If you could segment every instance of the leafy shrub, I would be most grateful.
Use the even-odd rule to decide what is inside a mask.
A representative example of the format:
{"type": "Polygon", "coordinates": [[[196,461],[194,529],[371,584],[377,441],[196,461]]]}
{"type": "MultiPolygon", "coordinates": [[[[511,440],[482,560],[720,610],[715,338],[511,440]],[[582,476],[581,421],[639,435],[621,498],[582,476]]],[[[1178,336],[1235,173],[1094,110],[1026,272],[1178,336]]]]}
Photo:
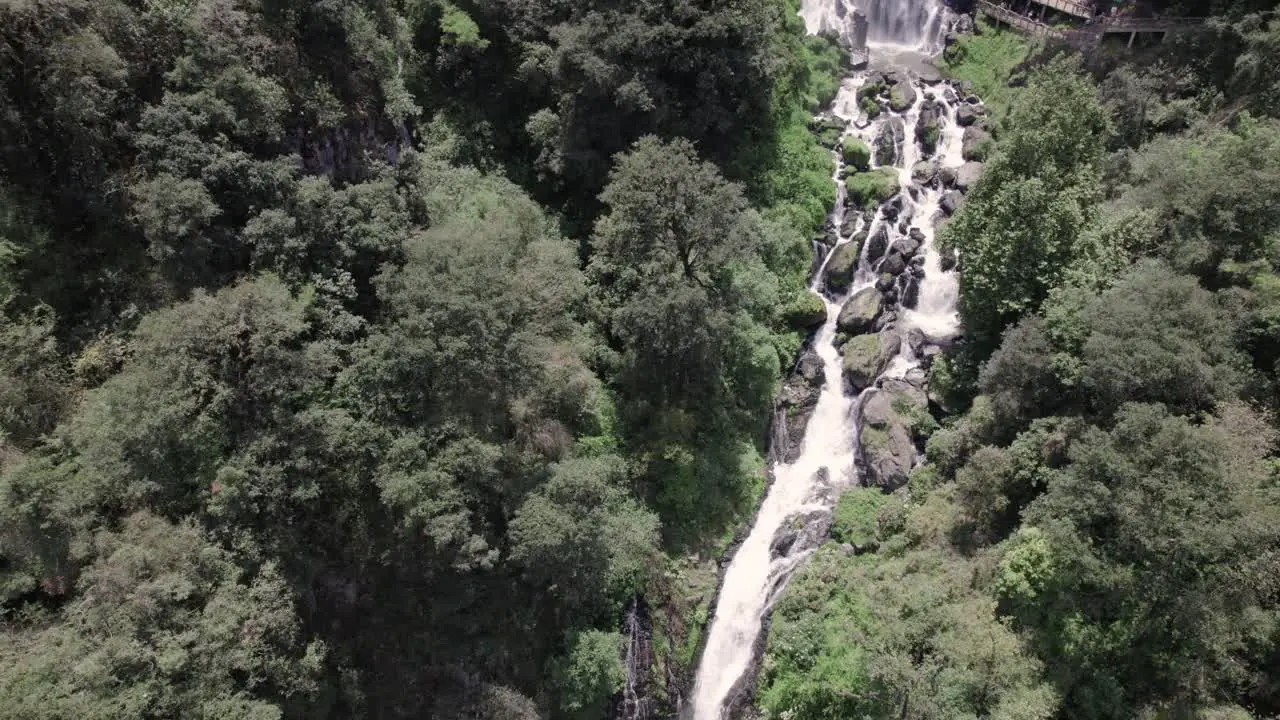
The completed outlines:
{"type": "Polygon", "coordinates": [[[836,541],[860,547],[868,545],[877,539],[877,520],[879,512],[889,498],[876,488],[851,488],[842,494],[835,509],[831,534],[836,541]]]}

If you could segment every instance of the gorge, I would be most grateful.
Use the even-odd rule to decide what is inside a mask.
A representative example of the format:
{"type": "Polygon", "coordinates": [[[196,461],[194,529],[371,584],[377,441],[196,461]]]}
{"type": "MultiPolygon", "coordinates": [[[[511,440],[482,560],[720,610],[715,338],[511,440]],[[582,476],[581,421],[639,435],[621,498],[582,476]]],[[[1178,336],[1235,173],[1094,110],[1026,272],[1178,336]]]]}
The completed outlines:
{"type": "MultiPolygon", "coordinates": [[[[891,490],[903,484],[918,455],[905,415],[927,413],[926,368],[934,355],[959,335],[955,257],[946,257],[933,240],[939,223],[955,209],[980,165],[965,166],[966,129],[959,118],[962,106],[970,123],[982,107],[968,103],[934,73],[917,74],[929,52],[939,50],[945,12],[936,2],[873,2],[866,5],[874,70],[846,77],[828,117],[845,126],[842,144],[833,153],[838,194],[823,241],[815,241],[816,268],[810,286],[826,307],[826,319],[809,344],[783,395],[777,423],[799,430],[799,437],[775,434],[773,481],[748,534],[726,569],[698,670],[692,703],[691,720],[730,718],[749,695],[770,609],[792,574],[826,537],[837,495],[845,488],[864,484],[891,490]],[[869,195],[863,183],[884,181],[887,187],[869,195]]],[[[855,9],[841,0],[805,0],[801,12],[809,32],[836,31],[847,37],[855,9]]]]}

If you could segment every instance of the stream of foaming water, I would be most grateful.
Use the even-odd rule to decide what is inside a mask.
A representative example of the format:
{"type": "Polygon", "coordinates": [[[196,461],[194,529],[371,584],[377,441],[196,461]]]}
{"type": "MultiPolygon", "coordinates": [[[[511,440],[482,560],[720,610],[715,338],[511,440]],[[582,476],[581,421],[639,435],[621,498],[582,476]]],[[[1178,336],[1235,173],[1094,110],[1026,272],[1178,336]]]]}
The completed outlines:
{"type": "MultiPolygon", "coordinates": [[[[822,298],[828,316],[811,342],[823,366],[823,384],[795,461],[774,466],[774,481],[747,536],[726,570],[697,675],[692,703],[693,720],[721,720],[729,697],[751,668],[765,617],[795,569],[812,553],[815,543],[796,541],[779,553],[773,545],[779,530],[811,521],[810,513],[829,514],[835,498],[832,490],[856,483],[857,417],[860,399],[846,394],[840,353],[834,344],[841,305],[849,296],[873,284],[880,259],[870,263],[865,242],[850,292],[834,298],[823,291],[825,270],[833,252],[820,263],[810,288],[822,298]]],[[[962,129],[956,124],[955,103],[946,101],[942,84],[926,85],[912,79],[917,98],[910,109],[869,123],[859,116],[857,93],[866,75],[847,79],[834,104],[834,113],[849,122],[847,133],[863,138],[871,147],[895,116],[903,119],[903,139],[892,165],[899,170],[901,214],[922,235],[923,273],[916,307],[903,310],[895,331],[904,334],[915,328],[931,339],[950,338],[957,330],[955,273],[942,273],[940,257],[934,245],[935,224],[939,216],[940,190],[912,184],[912,170],[921,153],[914,134],[929,91],[943,106],[942,133],[932,159],[946,167],[959,166],[962,129]]],[[[888,366],[883,376],[901,377],[920,363],[904,341],[902,353],[888,366]]],[[[895,222],[889,221],[881,205],[867,227],[872,235],[883,225],[893,243],[905,235],[895,222]]],[[[829,220],[839,228],[844,218],[845,185],[838,183],[838,203],[829,220]]],[[[846,0],[806,0],[802,12],[810,24],[812,6],[829,6],[846,0]]],[[[859,220],[853,233],[840,233],[837,247],[848,242],[864,224],[859,220]]],[[[903,0],[902,5],[916,7],[924,2],[903,0]]]]}

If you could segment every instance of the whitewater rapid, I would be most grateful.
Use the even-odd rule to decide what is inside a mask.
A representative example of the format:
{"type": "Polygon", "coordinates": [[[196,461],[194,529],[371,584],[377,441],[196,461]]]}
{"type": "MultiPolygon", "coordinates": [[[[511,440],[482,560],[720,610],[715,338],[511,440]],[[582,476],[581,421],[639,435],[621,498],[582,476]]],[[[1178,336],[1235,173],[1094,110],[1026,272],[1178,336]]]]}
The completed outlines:
{"type": "MultiPolygon", "coordinates": [[[[827,293],[824,280],[833,252],[827,252],[809,286],[823,300],[827,318],[811,342],[822,363],[823,381],[816,406],[808,421],[796,460],[773,466],[773,482],[750,531],[725,572],[696,677],[691,720],[722,720],[730,695],[738,691],[756,659],[763,623],[794,570],[808,558],[819,541],[796,540],[779,553],[774,543],[779,534],[829,516],[840,489],[857,484],[858,410],[863,397],[875,390],[873,386],[857,396],[846,393],[841,354],[836,346],[837,320],[843,303],[858,291],[875,284],[882,258],[869,262],[867,241],[863,243],[851,288],[843,294],[827,293]]],[[[913,170],[920,160],[930,160],[950,169],[961,165],[962,130],[956,119],[957,102],[943,83],[927,84],[911,77],[916,96],[913,105],[903,113],[886,112],[876,120],[866,118],[858,103],[858,89],[866,82],[866,72],[846,79],[831,112],[847,123],[845,134],[863,139],[871,148],[895,116],[904,122],[903,138],[892,155],[901,185],[899,214],[890,215],[882,204],[871,217],[846,224],[846,189],[840,176],[843,169],[839,152],[833,152],[839,198],[828,224],[840,229],[836,248],[849,242],[864,229],[872,236],[883,227],[893,242],[905,237],[908,224],[922,236],[923,274],[914,308],[903,308],[895,327],[903,335],[916,328],[929,340],[954,337],[958,331],[956,273],[943,271],[942,259],[934,243],[942,190],[913,183],[913,170]],[[925,103],[931,100],[944,106],[937,149],[925,158],[916,139],[916,127],[925,103]]],[[[862,0],[872,21],[870,41],[890,45],[893,51],[924,52],[933,50],[938,39],[938,4],[925,0],[862,0]]],[[[804,0],[801,13],[810,32],[829,30],[850,15],[852,0],[804,0]]],[[[901,378],[921,363],[904,342],[900,353],[880,376],[901,378]]]]}

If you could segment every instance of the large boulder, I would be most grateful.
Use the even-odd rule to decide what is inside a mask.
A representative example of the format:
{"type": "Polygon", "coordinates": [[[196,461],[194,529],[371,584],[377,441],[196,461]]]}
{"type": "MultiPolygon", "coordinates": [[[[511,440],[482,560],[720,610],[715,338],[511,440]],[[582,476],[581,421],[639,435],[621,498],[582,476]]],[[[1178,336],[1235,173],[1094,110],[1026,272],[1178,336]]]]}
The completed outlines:
{"type": "Polygon", "coordinates": [[[915,163],[912,169],[912,181],[918,183],[927,185],[935,180],[938,172],[939,166],[936,161],[928,160],[922,160],[915,163]]]}
{"type": "Polygon", "coordinates": [[[962,207],[964,201],[964,197],[962,193],[956,190],[948,190],[942,196],[939,202],[940,207],[948,216],[953,215],[962,207]]]}
{"type": "Polygon", "coordinates": [[[936,151],[938,143],[941,138],[943,118],[945,114],[945,106],[939,102],[927,102],[922,105],[915,129],[915,138],[920,144],[922,152],[926,156],[932,155],[936,151]]]}
{"type": "Polygon", "coordinates": [[[893,245],[894,250],[902,255],[907,260],[914,258],[926,239],[922,231],[916,227],[911,227],[907,235],[898,239],[893,245]]]}
{"type": "Polygon", "coordinates": [[[991,148],[992,140],[991,136],[987,131],[975,126],[965,127],[962,138],[962,156],[964,160],[981,162],[986,160],[991,148]]]}
{"type": "Polygon", "coordinates": [[[809,129],[824,147],[834,147],[839,141],[847,126],[846,121],[836,117],[825,116],[810,121],[809,129]]]}
{"type": "Polygon", "coordinates": [[[892,276],[896,276],[902,273],[906,268],[906,262],[902,255],[896,252],[892,252],[882,261],[877,269],[880,273],[892,276]]]}
{"type": "Polygon", "coordinates": [[[869,263],[874,264],[884,255],[889,245],[889,231],[887,225],[882,223],[871,235],[867,249],[867,259],[869,263]]]}
{"type": "Polygon", "coordinates": [[[852,335],[858,335],[869,331],[884,309],[881,294],[873,287],[867,287],[854,294],[842,307],[837,319],[837,327],[839,331],[852,335]]]}
{"type": "Polygon", "coordinates": [[[918,97],[917,92],[910,82],[905,81],[895,84],[890,91],[890,108],[896,112],[905,112],[911,108],[915,103],[918,97]]]}
{"type": "Polygon", "coordinates": [[[954,249],[949,248],[939,248],[939,253],[940,269],[944,272],[950,272],[958,266],[958,258],[954,249]]]}
{"type": "Polygon", "coordinates": [[[875,138],[873,150],[876,164],[880,166],[891,166],[897,158],[905,133],[905,124],[902,117],[890,117],[884,124],[875,138]]]}
{"type": "Polygon", "coordinates": [[[783,424],[784,435],[774,447],[775,452],[779,452],[784,462],[792,462],[798,457],[807,424],[815,408],[825,380],[822,359],[811,345],[801,355],[792,371],[784,381],[776,403],[780,412],[776,421],[783,424]]]}
{"type": "Polygon", "coordinates": [[[974,186],[981,177],[983,166],[981,162],[966,162],[961,167],[956,170],[956,176],[955,185],[961,191],[966,192],[974,186]]]}
{"type": "Polygon", "coordinates": [[[956,122],[961,126],[966,128],[975,124],[983,112],[982,107],[965,104],[961,104],[956,111],[956,122]]]}
{"type": "Polygon", "coordinates": [[[826,321],[827,315],[826,306],[818,296],[806,291],[787,306],[783,314],[783,320],[790,327],[797,330],[810,330],[822,325],[826,321]]]}
{"type": "Polygon", "coordinates": [[[916,309],[919,298],[919,279],[913,274],[907,273],[899,276],[898,283],[899,301],[902,306],[907,309],[916,309]]]}
{"type": "Polygon", "coordinates": [[[859,457],[859,465],[864,485],[878,487],[892,491],[904,486],[918,456],[917,443],[922,443],[934,426],[928,413],[927,397],[921,390],[904,381],[888,379],[881,382],[879,388],[863,403],[859,421],[859,442],[862,451],[859,457]]]}
{"type": "Polygon", "coordinates": [[[925,334],[919,328],[912,328],[907,332],[906,339],[906,344],[911,355],[918,358],[920,357],[926,342],[925,334]]]}
{"type": "Polygon", "coordinates": [[[845,213],[840,226],[840,231],[844,236],[849,237],[854,235],[857,229],[858,225],[862,218],[860,212],[850,210],[845,213]]]}
{"type": "Polygon", "coordinates": [[[843,160],[846,165],[862,172],[870,169],[871,150],[861,139],[851,136],[843,138],[841,151],[843,160]]]}
{"type": "Polygon", "coordinates": [[[898,171],[891,167],[882,167],[866,172],[855,173],[846,177],[845,184],[846,193],[845,204],[847,208],[870,212],[874,211],[878,205],[892,200],[900,191],[898,171]]]}
{"type": "Polygon", "coordinates": [[[861,244],[856,238],[836,247],[832,253],[826,267],[826,288],[837,293],[842,293],[848,290],[856,271],[861,244]]]}
{"type": "Polygon", "coordinates": [[[859,392],[872,385],[898,353],[901,346],[901,339],[897,333],[890,329],[876,334],[867,334],[855,336],[844,344],[841,349],[843,357],[842,365],[845,382],[854,393],[859,392]]]}
{"type": "Polygon", "coordinates": [[[938,169],[937,176],[937,183],[940,188],[950,188],[954,187],[956,179],[956,168],[943,166],[938,169]]]}

